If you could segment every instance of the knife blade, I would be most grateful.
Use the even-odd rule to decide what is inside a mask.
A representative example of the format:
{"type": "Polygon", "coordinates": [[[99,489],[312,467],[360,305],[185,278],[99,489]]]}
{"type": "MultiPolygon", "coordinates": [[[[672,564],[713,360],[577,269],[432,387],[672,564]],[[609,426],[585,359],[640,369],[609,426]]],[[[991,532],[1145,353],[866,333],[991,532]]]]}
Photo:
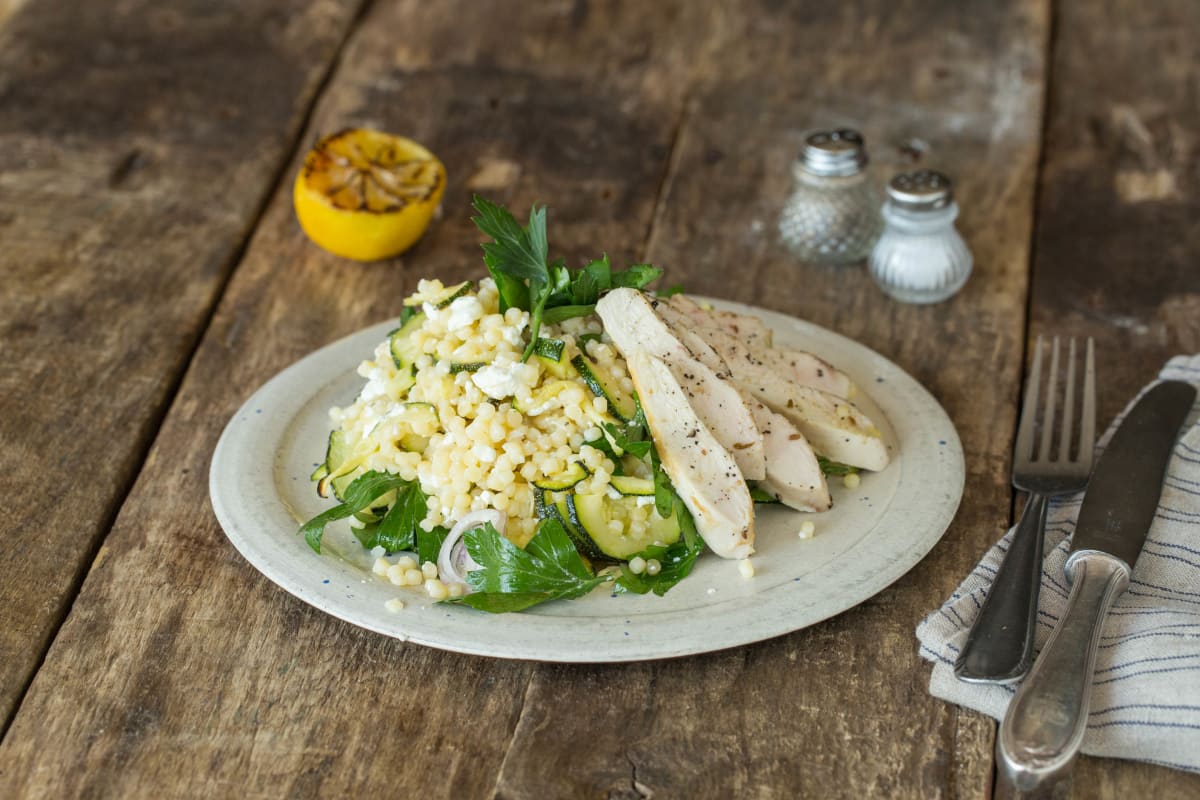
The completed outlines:
{"type": "Polygon", "coordinates": [[[1131,571],[1142,548],[1161,495],[1162,484],[1172,448],[1179,430],[1195,399],[1196,390],[1187,383],[1172,381],[1158,384],[1147,392],[1129,413],[1111,439],[1093,471],[1078,517],[1070,551],[1072,556],[1079,552],[1090,550],[1106,553],[1120,559],[1131,571]]]}
{"type": "Polygon", "coordinates": [[[1005,775],[1021,790],[1030,790],[1064,773],[1080,747],[1086,727],[1089,695],[1102,622],[1114,600],[1126,589],[1157,509],[1165,474],[1178,432],[1194,402],[1197,390],[1187,383],[1166,380],[1147,391],[1128,413],[1096,464],[1080,509],[1065,572],[1071,589],[1066,610],[1028,675],[1011,701],[997,737],[997,758],[1005,775]]]}

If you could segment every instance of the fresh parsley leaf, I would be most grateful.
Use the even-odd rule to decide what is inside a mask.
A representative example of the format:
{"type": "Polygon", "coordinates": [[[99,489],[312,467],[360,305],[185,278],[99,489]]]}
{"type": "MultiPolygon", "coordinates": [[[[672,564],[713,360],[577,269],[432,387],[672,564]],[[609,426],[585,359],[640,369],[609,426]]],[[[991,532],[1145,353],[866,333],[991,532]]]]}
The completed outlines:
{"type": "Polygon", "coordinates": [[[561,258],[549,262],[545,208],[532,207],[528,225],[523,227],[508,210],[476,195],[472,205],[479,214],[471,219],[492,240],[483,244],[484,261],[497,286],[502,311],[514,307],[530,312],[530,341],[521,358],[526,361],[533,353],[533,345],[543,324],[552,324],[593,313],[595,304],[603,294],[611,289],[625,287],[641,289],[662,276],[662,269],[646,264],[635,264],[624,270],[613,271],[607,255],[593,261],[581,269],[572,271],[561,258]]]}
{"type": "Polygon", "coordinates": [[[521,611],[555,598],[548,592],[528,592],[494,593],[474,592],[456,599],[453,602],[470,606],[479,610],[491,613],[505,613],[521,611]]]}
{"type": "Polygon", "coordinates": [[[564,320],[572,318],[586,316],[593,313],[595,309],[595,304],[588,305],[566,305],[547,308],[543,313],[541,321],[545,324],[556,324],[564,320]]]}
{"type": "Polygon", "coordinates": [[[646,429],[635,424],[620,426],[610,423],[604,423],[603,427],[609,433],[616,445],[626,452],[640,459],[644,459],[651,449],[652,444],[646,437],[646,429]]]}
{"type": "Polygon", "coordinates": [[[640,594],[652,592],[660,596],[690,574],[698,557],[705,549],[704,543],[695,534],[694,522],[689,512],[673,490],[675,508],[683,534],[680,540],[669,546],[651,545],[639,554],[644,560],[657,559],[661,566],[659,573],[655,575],[633,573],[626,564],[622,566],[621,575],[617,578],[615,588],[619,592],[630,592],[640,594]]]}
{"type": "Polygon", "coordinates": [[[314,551],[320,553],[321,541],[325,527],[332,522],[349,517],[368,508],[379,498],[391,490],[399,488],[409,483],[397,475],[375,471],[368,471],[354,480],[344,491],[344,502],[331,508],[307,521],[299,530],[314,551]]]}
{"type": "Polygon", "coordinates": [[[703,549],[703,542],[698,536],[693,517],[677,493],[672,489],[674,513],[678,515],[682,536],[682,540],[689,549],[698,551],[703,549]]]}
{"type": "Polygon", "coordinates": [[[651,463],[655,493],[655,509],[663,519],[669,518],[674,507],[674,500],[675,494],[668,476],[662,468],[657,449],[652,446],[650,450],[651,463]]]}
{"type": "Polygon", "coordinates": [[[771,504],[781,503],[778,498],[756,485],[751,484],[748,482],[750,490],[750,497],[754,503],[771,504]]]}
{"type": "Polygon", "coordinates": [[[857,474],[860,470],[856,467],[833,461],[818,455],[817,458],[819,466],[825,475],[838,476],[842,476],[850,474],[857,474]]]}
{"type": "Polygon", "coordinates": [[[641,289],[661,277],[663,273],[663,269],[647,264],[635,264],[625,270],[612,273],[611,282],[611,288],[632,288],[641,289]]]}
{"type": "Polygon", "coordinates": [[[572,285],[572,304],[577,305],[584,305],[595,304],[602,293],[612,288],[612,271],[608,256],[604,254],[601,258],[591,262],[578,273],[572,285]]]}
{"type": "Polygon", "coordinates": [[[682,284],[676,284],[663,289],[659,289],[654,292],[655,296],[659,298],[665,298],[673,296],[673,295],[682,294],[685,290],[682,284]]]}
{"type": "Polygon", "coordinates": [[[581,557],[560,523],[554,519],[546,519],[539,524],[538,531],[523,551],[488,524],[464,533],[464,542],[470,555],[481,567],[465,576],[474,592],[456,600],[486,611],[505,611],[520,610],[548,600],[577,598],[587,593],[606,580],[593,574],[581,557]],[[508,599],[487,598],[479,595],[501,595],[508,599]]]}
{"type": "Polygon", "coordinates": [[[435,527],[430,531],[426,531],[418,526],[415,534],[418,563],[423,564],[427,562],[437,563],[439,554],[443,543],[450,530],[440,526],[435,527]]]}
{"type": "Polygon", "coordinates": [[[358,520],[363,524],[357,527],[352,524],[351,530],[363,547],[365,549],[373,549],[378,543],[378,531],[380,524],[379,520],[369,521],[358,520]]]}
{"type": "Polygon", "coordinates": [[[523,228],[508,210],[476,195],[472,204],[479,215],[471,219],[481,231],[493,239],[483,244],[484,262],[497,286],[502,312],[513,307],[532,312],[535,304],[534,296],[549,286],[550,277],[546,261],[545,211],[532,208],[530,228],[523,228]]]}
{"type": "MultiPolygon", "coordinates": [[[[411,319],[419,314],[423,313],[420,306],[405,306],[402,307],[399,319],[399,324],[401,328],[411,320],[411,319]]],[[[388,333],[388,338],[390,339],[392,333],[388,333]]]]}
{"type": "Polygon", "coordinates": [[[508,210],[476,195],[473,199],[473,206],[480,215],[471,219],[481,231],[491,237],[493,241],[482,244],[488,269],[495,267],[504,275],[523,281],[535,282],[544,285],[550,284],[547,263],[546,213],[544,208],[532,207],[529,227],[522,227],[508,210]]]}
{"type": "Polygon", "coordinates": [[[376,545],[384,547],[389,553],[401,551],[413,550],[415,546],[415,535],[421,520],[428,514],[427,498],[415,480],[397,489],[395,501],[379,524],[376,545]]]}

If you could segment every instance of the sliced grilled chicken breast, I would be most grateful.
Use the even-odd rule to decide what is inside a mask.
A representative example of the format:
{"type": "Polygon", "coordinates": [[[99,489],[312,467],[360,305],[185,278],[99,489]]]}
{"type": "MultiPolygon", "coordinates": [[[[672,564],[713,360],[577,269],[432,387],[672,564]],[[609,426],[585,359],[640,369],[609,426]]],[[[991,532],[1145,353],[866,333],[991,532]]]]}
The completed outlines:
{"type": "MultiPolygon", "coordinates": [[[[796,384],[814,388],[845,398],[851,397],[854,387],[848,376],[824,360],[810,353],[792,349],[777,349],[763,345],[761,337],[735,334],[725,325],[695,304],[690,305],[699,312],[681,312],[675,295],[655,309],[675,332],[687,330],[691,336],[702,340],[715,351],[730,370],[735,369],[734,361],[746,361],[764,366],[796,384]]],[[[749,330],[745,323],[738,323],[738,329],[749,330]]]]}
{"type": "Polygon", "coordinates": [[[636,350],[644,350],[665,362],[684,391],[693,410],[723,448],[730,452],[744,477],[749,480],[760,480],[766,476],[767,469],[762,435],[740,393],[734,386],[717,375],[709,366],[693,357],[691,352],[655,313],[652,302],[647,296],[634,289],[617,289],[604,296],[597,305],[597,311],[614,343],[626,359],[636,350]]]}
{"type": "Polygon", "coordinates": [[[815,451],[834,461],[874,471],[885,469],[890,458],[880,432],[871,419],[849,401],[810,387],[799,386],[780,379],[776,373],[761,366],[745,366],[734,371],[735,382],[776,412],[790,420],[807,439],[815,451]]]}
{"type": "Polygon", "coordinates": [[[664,302],[677,311],[700,322],[714,324],[741,339],[754,348],[772,347],[773,331],[759,318],[727,311],[703,307],[691,298],[681,294],[665,298],[664,302]]]}
{"type": "Polygon", "coordinates": [[[811,446],[800,431],[785,417],[771,410],[751,397],[747,402],[763,435],[767,462],[767,476],[758,486],[775,496],[784,504],[801,511],[821,512],[830,509],[832,502],[825,476],[811,446]]]}
{"type": "Polygon", "coordinates": [[[717,441],[693,410],[683,389],[666,363],[642,349],[632,349],[625,357],[663,467],[680,497],[692,515],[698,533],[713,551],[724,558],[739,559],[747,557],[754,551],[753,505],[744,479],[732,457],[717,441]]]}

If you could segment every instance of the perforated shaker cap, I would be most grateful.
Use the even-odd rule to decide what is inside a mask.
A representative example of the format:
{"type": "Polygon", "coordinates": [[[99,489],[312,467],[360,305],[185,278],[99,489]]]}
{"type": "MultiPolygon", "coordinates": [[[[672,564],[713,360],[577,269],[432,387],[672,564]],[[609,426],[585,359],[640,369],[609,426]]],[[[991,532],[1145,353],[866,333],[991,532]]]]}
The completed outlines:
{"type": "Polygon", "coordinates": [[[847,176],[856,174],[864,168],[868,161],[863,138],[858,131],[846,128],[811,133],[807,138],[801,153],[801,164],[804,170],[817,176],[847,176]]]}
{"type": "Polygon", "coordinates": [[[922,211],[939,209],[948,205],[953,200],[953,189],[951,180],[943,174],[932,170],[920,170],[895,176],[887,185],[887,194],[891,201],[907,210],[922,211]]]}

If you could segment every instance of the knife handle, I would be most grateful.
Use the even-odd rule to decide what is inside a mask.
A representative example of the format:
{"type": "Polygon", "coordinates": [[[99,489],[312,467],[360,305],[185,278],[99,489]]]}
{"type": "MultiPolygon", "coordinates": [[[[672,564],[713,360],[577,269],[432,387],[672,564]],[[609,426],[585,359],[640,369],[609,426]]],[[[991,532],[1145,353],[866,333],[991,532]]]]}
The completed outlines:
{"type": "Polygon", "coordinates": [[[1130,569],[1122,560],[1098,551],[1082,550],[1071,555],[1065,572],[1072,585],[1066,611],[1041,652],[1032,670],[1011,701],[997,737],[997,755],[1003,772],[1020,790],[1029,790],[1063,774],[1080,747],[1086,727],[1093,672],[1102,623],[1113,601],[1129,583],[1130,569]]]}
{"type": "Polygon", "coordinates": [[[1021,679],[1028,671],[1032,662],[1036,626],[1047,508],[1047,496],[1031,493],[1016,527],[1007,551],[955,665],[955,675],[965,682],[1012,683],[1021,679]]]}

